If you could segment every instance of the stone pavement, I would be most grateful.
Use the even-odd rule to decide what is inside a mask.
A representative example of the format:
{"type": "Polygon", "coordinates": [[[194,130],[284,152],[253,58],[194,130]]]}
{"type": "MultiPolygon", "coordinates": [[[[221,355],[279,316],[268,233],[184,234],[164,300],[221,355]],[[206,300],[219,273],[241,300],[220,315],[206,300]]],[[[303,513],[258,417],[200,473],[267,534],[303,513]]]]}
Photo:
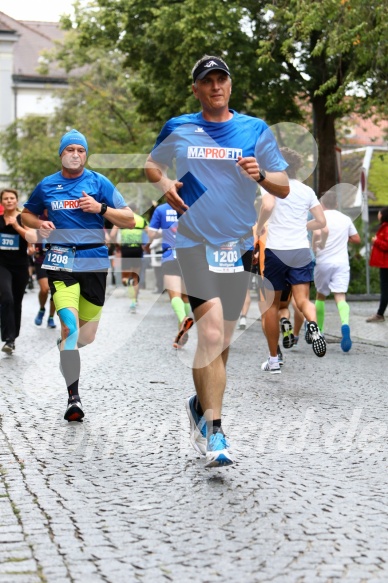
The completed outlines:
{"type": "Polygon", "coordinates": [[[386,376],[388,324],[365,324],[365,318],[376,310],[377,304],[351,303],[354,347],[347,355],[340,351],[336,307],[329,301],[326,331],[329,342],[327,357],[318,360],[302,338],[298,348],[286,351],[282,375],[271,376],[259,370],[268,353],[254,302],[248,315],[249,329],[237,335],[230,352],[228,386],[224,403],[224,426],[239,461],[230,468],[204,471],[203,462],[189,445],[184,399],[192,393],[190,365],[195,343],[195,328],[185,349],[177,353],[171,346],[177,327],[166,297],[142,291],[138,314],[131,316],[124,288],[110,288],[96,342],[82,350],[81,394],[86,414],[84,424],[66,423],[63,418],[67,395],[58,368],[57,331],[34,327],[33,320],[38,307],[37,290],[26,293],[21,334],[12,357],[0,353],[0,583],[120,582],[279,583],[384,582],[388,580],[387,449],[387,416],[388,396],[386,376]]]}

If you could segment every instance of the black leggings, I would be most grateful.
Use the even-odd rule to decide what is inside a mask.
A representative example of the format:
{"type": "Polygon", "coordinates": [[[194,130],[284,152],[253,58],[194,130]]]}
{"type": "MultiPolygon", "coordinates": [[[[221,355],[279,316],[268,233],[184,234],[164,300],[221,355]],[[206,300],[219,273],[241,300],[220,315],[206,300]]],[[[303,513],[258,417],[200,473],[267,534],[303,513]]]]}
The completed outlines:
{"type": "Polygon", "coordinates": [[[1,337],[2,341],[14,341],[19,335],[21,321],[22,303],[27,283],[29,278],[28,265],[23,266],[11,266],[5,267],[0,264],[0,292],[1,314],[1,337]]]}
{"type": "Polygon", "coordinates": [[[380,294],[381,292],[379,310],[378,308],[377,314],[383,316],[388,305],[388,268],[380,268],[380,294]]]}

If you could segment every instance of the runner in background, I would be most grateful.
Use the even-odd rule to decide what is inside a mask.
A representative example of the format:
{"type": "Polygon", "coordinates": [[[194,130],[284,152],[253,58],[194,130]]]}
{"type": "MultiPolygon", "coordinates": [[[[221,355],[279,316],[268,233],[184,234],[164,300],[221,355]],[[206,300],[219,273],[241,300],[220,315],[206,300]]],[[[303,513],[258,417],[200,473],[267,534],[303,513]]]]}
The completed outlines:
{"type": "Polygon", "coordinates": [[[111,240],[110,234],[113,227],[113,224],[104,217],[104,223],[105,239],[108,250],[109,258],[110,262],[111,278],[111,284],[116,285],[115,269],[116,265],[115,264],[116,246],[111,240]]]}
{"type": "MultiPolygon", "coordinates": [[[[35,274],[39,287],[39,293],[38,298],[40,307],[37,315],[35,318],[34,322],[36,326],[41,326],[43,321],[46,309],[45,308],[49,293],[49,289],[48,276],[46,270],[42,268],[42,266],[46,252],[46,241],[35,243],[34,258],[34,268],[35,274]]],[[[49,316],[47,322],[47,327],[50,328],[55,329],[56,325],[54,321],[55,307],[54,302],[50,296],[50,303],[49,316]]],[[[40,217],[41,220],[47,220],[47,210],[40,217]]]]}
{"type": "Polygon", "coordinates": [[[326,228],[313,233],[313,248],[316,258],[316,263],[314,271],[314,281],[317,292],[316,301],[317,324],[322,332],[324,331],[325,307],[325,301],[328,294],[333,293],[341,323],[341,349],[347,353],[352,347],[349,322],[350,308],[346,300],[350,277],[350,269],[348,249],[348,243],[361,244],[361,239],[350,217],[337,210],[337,196],[335,192],[330,190],[323,195],[320,200],[326,220],[326,228]]]}
{"type": "Polygon", "coordinates": [[[134,214],[135,226],[133,229],[126,228],[120,229],[116,226],[112,227],[110,238],[112,242],[118,242],[121,253],[121,272],[122,284],[128,287],[128,293],[131,300],[130,309],[130,313],[136,313],[139,293],[139,281],[142,264],[142,260],[144,253],[144,248],[148,241],[148,221],[138,214],[138,210],[135,204],[131,203],[134,214]]]}
{"type": "Polygon", "coordinates": [[[262,370],[275,374],[281,373],[277,350],[279,335],[279,310],[281,296],[287,285],[291,285],[296,304],[308,322],[307,326],[314,353],[320,358],[326,354],[326,343],[316,322],[316,306],[309,300],[310,285],[313,280],[313,264],[307,232],[325,228],[326,220],[321,206],[313,190],[296,178],[297,172],[303,165],[303,158],[295,151],[284,146],[280,151],[288,164],[287,173],[290,180],[290,192],[286,199],[276,199],[272,194],[266,193],[263,197],[257,228],[258,237],[268,220],[268,231],[266,243],[264,273],[265,280],[269,282],[275,293],[274,301],[265,314],[265,328],[269,351],[268,360],[262,364],[262,370]],[[307,221],[309,210],[313,216],[313,220],[307,221]]]}
{"type": "Polygon", "coordinates": [[[18,192],[13,189],[4,189],[0,195],[0,202],[4,209],[4,213],[0,217],[0,292],[1,314],[1,338],[4,344],[1,350],[7,354],[11,355],[15,349],[15,340],[19,335],[21,323],[22,303],[29,276],[29,261],[28,248],[33,253],[33,244],[36,240],[36,233],[23,225],[21,213],[18,207],[18,192]]]}
{"type": "Polygon", "coordinates": [[[164,287],[169,295],[171,306],[178,320],[178,332],[173,343],[174,348],[180,348],[188,341],[188,330],[193,326],[193,318],[189,317],[191,309],[188,297],[185,289],[179,264],[177,260],[175,248],[178,223],[177,211],[172,208],[168,203],[157,206],[151,219],[148,231],[149,239],[149,246],[158,236],[162,236],[162,267],[164,282],[164,287]],[[161,229],[161,235],[158,233],[161,229]]]}
{"type": "MultiPolygon", "coordinates": [[[[39,287],[39,293],[38,298],[40,307],[37,315],[35,318],[34,322],[36,326],[41,326],[46,312],[46,303],[50,292],[47,272],[42,266],[46,253],[44,244],[38,243],[35,246],[34,264],[35,266],[35,274],[39,287]]],[[[51,297],[50,296],[49,305],[49,315],[47,321],[47,327],[53,329],[57,328],[54,320],[55,306],[51,297]]]]}

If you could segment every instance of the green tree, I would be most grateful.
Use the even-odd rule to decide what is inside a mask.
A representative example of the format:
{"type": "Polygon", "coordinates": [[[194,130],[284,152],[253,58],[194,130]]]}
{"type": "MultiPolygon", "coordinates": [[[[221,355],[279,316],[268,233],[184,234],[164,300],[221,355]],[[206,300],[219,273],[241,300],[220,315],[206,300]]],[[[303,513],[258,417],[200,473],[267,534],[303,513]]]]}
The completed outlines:
{"type": "MultiPolygon", "coordinates": [[[[76,125],[87,134],[93,150],[122,153],[148,151],[151,147],[157,130],[167,118],[199,109],[191,91],[190,68],[205,53],[226,57],[233,79],[232,107],[236,110],[264,118],[270,125],[282,122],[298,122],[308,126],[312,117],[319,150],[319,193],[336,183],[336,166],[334,148],[336,141],[335,121],[352,110],[367,115],[372,111],[380,114],[387,110],[388,61],[386,12],[388,0],[273,0],[272,5],[262,0],[177,0],[167,3],[162,0],[94,0],[86,4],[76,2],[74,19],[64,18],[62,23],[68,34],[64,44],[56,52],[55,58],[71,75],[69,93],[50,130],[60,133],[76,125]]],[[[123,180],[119,169],[110,171],[116,180],[123,180]]]]}
{"type": "Polygon", "coordinates": [[[270,7],[270,14],[266,38],[259,40],[258,62],[265,76],[277,64],[281,64],[282,74],[273,80],[272,90],[276,92],[283,87],[283,80],[279,86],[280,76],[287,80],[290,93],[312,107],[315,134],[319,150],[319,192],[326,190],[337,182],[335,158],[336,131],[335,120],[355,111],[368,117],[373,112],[383,114],[387,112],[388,64],[388,29],[386,16],[388,7],[387,0],[314,0],[275,0],[270,7]]]}
{"type": "Polygon", "coordinates": [[[326,190],[337,181],[334,145],[336,141],[335,120],[352,110],[368,115],[373,107],[378,113],[386,109],[387,69],[387,0],[373,0],[367,3],[363,0],[276,0],[271,4],[258,0],[230,0],[226,1],[182,0],[166,3],[162,0],[96,0],[93,5],[78,12],[74,24],[81,37],[81,46],[115,46],[126,56],[125,65],[138,73],[132,84],[133,93],[138,99],[138,110],[144,118],[159,123],[172,116],[198,108],[190,92],[190,67],[204,53],[224,55],[231,67],[234,83],[232,105],[235,109],[263,117],[271,124],[283,121],[307,121],[313,111],[314,129],[319,149],[319,191],[326,190]]]}
{"type": "Polygon", "coordinates": [[[6,129],[0,136],[0,153],[9,168],[9,186],[19,190],[22,198],[27,196],[38,182],[46,175],[52,174],[58,170],[58,157],[57,153],[59,141],[54,132],[48,117],[31,115],[17,120],[6,129]]]}
{"type": "Polygon", "coordinates": [[[152,200],[151,188],[145,181],[141,159],[137,169],[131,160],[124,161],[116,156],[118,162],[112,161],[112,155],[123,154],[146,154],[154,136],[150,125],[141,121],[136,110],[136,102],[133,97],[129,85],[129,72],[122,67],[123,55],[113,50],[108,51],[95,47],[79,50],[76,31],[71,31],[63,45],[59,45],[57,50],[52,54],[46,53],[46,63],[55,58],[57,63],[69,73],[69,83],[67,91],[58,93],[62,103],[53,116],[31,116],[17,120],[0,137],[0,152],[8,166],[12,185],[18,188],[26,197],[43,177],[59,170],[58,146],[61,135],[73,127],[85,134],[88,140],[89,155],[98,154],[100,162],[96,165],[96,156],[90,158],[94,170],[102,172],[116,184],[122,185],[123,194],[127,200],[146,198],[152,200]],[[135,184],[142,181],[145,183],[141,193],[135,184]]]}

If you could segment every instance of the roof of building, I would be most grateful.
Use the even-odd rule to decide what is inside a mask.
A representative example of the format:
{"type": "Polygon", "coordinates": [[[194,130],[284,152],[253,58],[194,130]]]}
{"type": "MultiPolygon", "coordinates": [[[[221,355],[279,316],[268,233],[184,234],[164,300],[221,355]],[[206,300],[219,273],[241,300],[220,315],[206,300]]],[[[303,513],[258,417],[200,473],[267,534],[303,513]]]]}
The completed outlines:
{"type": "Polygon", "coordinates": [[[15,20],[4,13],[0,11],[0,33],[14,34],[17,39],[15,43],[13,54],[14,56],[14,64],[13,75],[15,79],[22,81],[43,81],[47,82],[48,78],[53,82],[66,82],[67,76],[64,70],[59,69],[55,64],[50,64],[48,75],[43,75],[38,72],[38,68],[42,51],[54,48],[54,42],[62,39],[65,33],[60,28],[59,23],[49,22],[27,21],[15,20]]]}
{"type": "Polygon", "coordinates": [[[388,121],[382,119],[378,120],[373,116],[369,118],[365,119],[356,114],[353,114],[341,121],[339,141],[342,147],[350,147],[348,148],[367,146],[388,146],[388,121]]]}

